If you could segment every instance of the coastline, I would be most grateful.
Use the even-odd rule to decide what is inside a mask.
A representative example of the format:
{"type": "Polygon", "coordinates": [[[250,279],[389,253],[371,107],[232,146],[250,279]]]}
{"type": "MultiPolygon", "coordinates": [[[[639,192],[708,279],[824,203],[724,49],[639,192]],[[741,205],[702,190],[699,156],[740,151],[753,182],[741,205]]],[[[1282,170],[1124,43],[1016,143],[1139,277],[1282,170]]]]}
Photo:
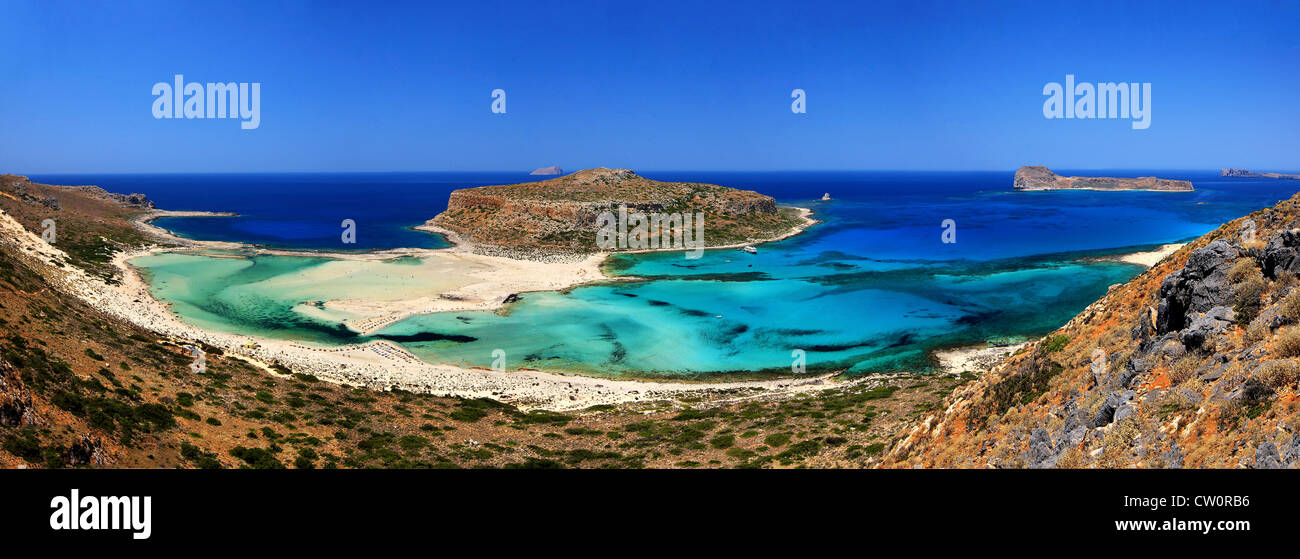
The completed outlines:
{"type": "Polygon", "coordinates": [[[1153,250],[1136,252],[1111,256],[1097,259],[1100,261],[1108,261],[1121,262],[1139,265],[1149,268],[1156,266],[1160,262],[1180,249],[1189,243],[1168,243],[1160,246],[1153,250]]]}
{"type": "Polygon", "coordinates": [[[171,231],[153,224],[154,220],[167,217],[235,217],[239,215],[232,212],[219,212],[152,209],[132,220],[136,227],[147,234],[182,247],[193,247],[197,246],[215,249],[238,249],[244,246],[239,243],[235,243],[219,241],[207,241],[183,238],[177,235],[171,231]]]}
{"type": "Polygon", "coordinates": [[[1015,353],[1033,341],[1028,341],[1005,345],[999,345],[982,344],[959,347],[935,351],[934,356],[946,374],[958,375],[965,373],[981,374],[989,370],[1003,359],[1015,353]]]}
{"type": "MultiPolygon", "coordinates": [[[[309,374],[331,382],[380,390],[400,389],[449,397],[490,398],[509,402],[524,409],[580,410],[598,404],[635,404],[688,397],[714,402],[783,397],[874,382],[900,374],[870,375],[849,380],[835,379],[838,373],[777,379],[734,381],[626,380],[531,370],[505,372],[424,362],[394,343],[382,340],[341,347],[318,347],[299,342],[210,331],[182,322],[165,303],[153,297],[146,282],[128,261],[141,256],[177,251],[178,247],[154,246],[115,253],[111,264],[122,273],[121,282],[115,286],[78,268],[57,266],[56,262],[67,259],[61,250],[41,240],[6,213],[0,212],[0,230],[8,243],[16,244],[15,250],[62,291],[79,298],[104,313],[163,336],[185,342],[197,341],[220,348],[230,356],[261,364],[280,364],[295,372],[309,374]]],[[[178,250],[198,248],[250,248],[241,244],[182,239],[169,234],[163,238],[184,240],[178,250]]],[[[459,257],[508,260],[504,258],[473,254],[463,245],[428,252],[456,253],[459,257]]],[[[582,259],[599,274],[598,263],[609,254],[600,253],[582,259]]],[[[139,225],[154,228],[145,220],[175,213],[156,211],[137,219],[139,225]]],[[[601,274],[581,281],[600,281],[601,274]]],[[[211,215],[202,211],[189,215],[211,215]]]]}
{"type": "MultiPolygon", "coordinates": [[[[704,247],[702,250],[712,250],[733,249],[760,244],[774,242],[795,236],[821,221],[811,217],[814,213],[811,209],[794,206],[786,206],[798,211],[802,222],[785,233],[771,238],[740,243],[704,247]]],[[[630,254],[681,251],[688,249],[676,248],[660,248],[656,249],[642,249],[611,252],[607,254],[630,254]]]]}
{"type": "MultiPolygon", "coordinates": [[[[897,373],[870,375],[847,380],[837,378],[839,372],[810,376],[738,381],[623,379],[527,369],[505,372],[422,361],[397,344],[384,340],[339,347],[314,346],[306,343],[205,330],[182,321],[167,304],[152,297],[149,286],[129,261],[140,256],[198,249],[240,249],[256,253],[326,257],[357,261],[379,261],[405,256],[460,259],[470,264],[489,263],[482,281],[465,286],[459,293],[476,295],[465,300],[423,299],[424,306],[411,310],[411,300],[367,304],[373,312],[369,321],[355,322],[348,327],[372,332],[414,314],[451,310],[499,308],[510,294],[527,291],[526,286],[494,277],[506,267],[517,266],[507,273],[526,276],[536,291],[558,290],[590,282],[636,279],[604,276],[599,266],[612,252],[588,254],[575,262],[533,262],[475,253],[473,244],[453,233],[430,225],[420,229],[445,235],[453,246],[440,249],[396,249],[363,253],[331,253],[261,249],[238,243],[182,239],[169,233],[162,238],[184,240],[180,247],[154,246],[115,254],[111,264],[123,274],[120,285],[112,285],[77,268],[64,270],[53,265],[63,254],[4,214],[0,228],[14,230],[13,237],[21,244],[19,253],[48,256],[49,263],[39,258],[35,263],[67,290],[102,311],[166,337],[184,341],[200,341],[270,370],[269,364],[279,364],[335,383],[381,390],[401,389],[443,396],[499,399],[526,409],[579,410],[598,404],[634,404],[685,398],[716,402],[785,397],[868,383],[909,374],[897,373]],[[551,283],[537,282],[548,265],[551,283]]],[[[947,374],[984,370],[1018,347],[981,344],[932,352],[947,374]]],[[[172,212],[154,211],[136,220],[142,227],[167,231],[147,223],[154,218],[165,216],[213,215],[207,212],[172,212]]],[[[804,223],[764,243],[797,235],[817,222],[808,209],[800,208],[804,223]]],[[[335,308],[354,310],[348,300],[331,301],[335,308]]],[[[1166,245],[1160,250],[1121,256],[1155,254],[1179,245],[1166,245]]],[[[734,248],[722,245],[705,250],[734,248]]]]}

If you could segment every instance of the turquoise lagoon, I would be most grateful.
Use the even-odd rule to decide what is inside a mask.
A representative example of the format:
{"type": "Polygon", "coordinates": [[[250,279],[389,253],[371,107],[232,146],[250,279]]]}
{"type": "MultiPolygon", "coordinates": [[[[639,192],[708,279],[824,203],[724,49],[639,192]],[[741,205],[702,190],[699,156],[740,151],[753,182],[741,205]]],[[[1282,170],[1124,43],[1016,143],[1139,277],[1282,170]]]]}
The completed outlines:
{"type": "MultiPolygon", "coordinates": [[[[1092,192],[1011,192],[1009,173],[642,173],[660,180],[696,180],[754,189],[815,210],[824,223],[785,241],[760,245],[757,256],[734,250],[713,250],[692,261],[679,252],[615,256],[607,262],[607,273],[644,279],[587,285],[562,292],[526,293],[502,311],[441,313],[411,317],[364,338],[338,324],[346,316],[322,310],[319,301],[373,295],[414,263],[390,263],[384,272],[363,281],[309,282],[331,259],[308,256],[166,254],[133,260],[151,282],[153,292],[183,319],[205,328],[326,345],[355,343],[375,338],[394,340],[428,362],[489,366],[495,349],[504,349],[508,368],[554,369],[602,375],[675,378],[714,375],[789,374],[794,350],[804,350],[809,371],[845,368],[849,374],[893,370],[923,370],[932,366],[931,349],[985,342],[1011,342],[1049,333],[1106,292],[1108,286],[1129,280],[1144,268],[1101,258],[1193,238],[1228,221],[1293,194],[1287,181],[1222,179],[1205,171],[1140,171],[1106,171],[1115,176],[1159,176],[1194,180],[1196,193],[1092,192]],[[957,222],[957,244],[941,243],[942,220],[957,222]],[[830,191],[831,202],[806,200],[830,191]]],[[[274,230],[278,207],[248,217],[260,221],[259,235],[274,230]]],[[[443,208],[433,207],[409,218],[386,218],[413,226],[443,208]]],[[[202,237],[210,222],[195,222],[189,236],[202,237]]],[[[408,276],[400,281],[436,284],[440,278],[408,276]]],[[[518,182],[514,177],[483,181],[518,182]]],[[[315,239],[300,249],[326,243],[315,239]]],[[[391,232],[394,244],[405,237],[391,232]]]]}

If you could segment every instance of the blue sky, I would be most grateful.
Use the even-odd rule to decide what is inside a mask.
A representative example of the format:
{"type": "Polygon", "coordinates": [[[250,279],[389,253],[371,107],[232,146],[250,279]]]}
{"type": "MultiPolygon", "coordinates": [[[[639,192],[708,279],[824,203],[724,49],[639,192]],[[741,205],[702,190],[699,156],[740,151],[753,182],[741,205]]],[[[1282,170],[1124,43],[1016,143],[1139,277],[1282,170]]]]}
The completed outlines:
{"type": "Polygon", "coordinates": [[[398,3],[26,2],[0,1],[0,173],[519,170],[554,164],[570,169],[603,166],[649,169],[1012,169],[1024,163],[1062,168],[1249,168],[1300,171],[1300,3],[923,2],[512,2],[398,3]],[[1152,82],[1152,127],[1134,131],[1125,120],[1048,120],[1042,116],[1043,86],[1070,73],[1087,82],[1152,82]],[[180,73],[192,81],[261,82],[261,127],[243,131],[235,120],[153,119],[151,87],[180,73]],[[490,92],[499,87],[507,92],[507,114],[492,114],[490,92]],[[790,92],[806,90],[808,114],[790,113],[790,92]]]}

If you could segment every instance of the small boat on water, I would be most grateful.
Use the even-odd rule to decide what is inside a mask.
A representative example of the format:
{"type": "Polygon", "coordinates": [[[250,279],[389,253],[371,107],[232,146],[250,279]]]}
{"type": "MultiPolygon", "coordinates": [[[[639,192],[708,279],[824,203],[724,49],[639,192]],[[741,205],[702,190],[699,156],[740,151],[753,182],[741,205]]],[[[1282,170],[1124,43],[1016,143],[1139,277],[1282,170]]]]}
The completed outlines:
{"type": "Polygon", "coordinates": [[[757,249],[755,247],[751,246],[745,246],[740,249],[750,254],[755,254],[757,253],[757,249]]]}
{"type": "Polygon", "coordinates": [[[820,199],[823,201],[827,201],[831,200],[831,198],[828,192],[826,193],[824,193],[823,197],[820,199]]]}

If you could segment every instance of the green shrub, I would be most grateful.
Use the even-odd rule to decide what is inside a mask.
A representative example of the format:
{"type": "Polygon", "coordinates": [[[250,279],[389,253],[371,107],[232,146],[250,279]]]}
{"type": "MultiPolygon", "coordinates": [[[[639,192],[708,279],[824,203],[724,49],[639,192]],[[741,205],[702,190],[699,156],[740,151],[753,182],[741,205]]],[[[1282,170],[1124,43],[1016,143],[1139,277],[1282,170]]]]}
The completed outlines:
{"type": "Polygon", "coordinates": [[[221,469],[222,465],[214,453],[205,452],[200,448],[188,442],[181,442],[181,455],[200,469],[221,469]]]}
{"type": "Polygon", "coordinates": [[[424,438],[418,435],[405,435],[398,440],[398,445],[405,450],[414,450],[422,448],[428,444],[424,438]]]}
{"type": "Polygon", "coordinates": [[[765,437],[764,442],[767,446],[776,447],[782,446],[788,443],[791,437],[788,433],[775,433],[765,437]]]}
{"type": "Polygon", "coordinates": [[[309,448],[298,448],[298,454],[294,462],[294,467],[297,469],[315,469],[315,461],[318,455],[313,449],[309,448]]]}
{"type": "Polygon", "coordinates": [[[821,451],[821,444],[815,440],[805,440],[792,445],[786,450],[776,455],[775,458],[784,461],[792,461],[814,456],[821,451]]]}
{"type": "Polygon", "coordinates": [[[1014,406],[1027,404],[1035,400],[1047,391],[1049,381],[1064,370],[1063,366],[1052,361],[1036,357],[1020,364],[1017,371],[991,386],[985,404],[986,412],[983,417],[1004,413],[1014,406]]]}
{"type": "Polygon", "coordinates": [[[266,449],[260,448],[246,448],[242,446],[236,446],[229,452],[232,456],[241,460],[246,463],[247,467],[255,469],[285,469],[285,467],[271,452],[266,449]]]}
{"type": "Polygon", "coordinates": [[[1063,350],[1069,341],[1069,337],[1064,335],[1059,335],[1055,336],[1049,337],[1043,346],[1043,353],[1054,353],[1063,350]]]}
{"type": "Polygon", "coordinates": [[[886,443],[873,443],[863,448],[863,453],[869,456],[873,456],[878,455],[883,452],[886,448],[886,443]]]}

